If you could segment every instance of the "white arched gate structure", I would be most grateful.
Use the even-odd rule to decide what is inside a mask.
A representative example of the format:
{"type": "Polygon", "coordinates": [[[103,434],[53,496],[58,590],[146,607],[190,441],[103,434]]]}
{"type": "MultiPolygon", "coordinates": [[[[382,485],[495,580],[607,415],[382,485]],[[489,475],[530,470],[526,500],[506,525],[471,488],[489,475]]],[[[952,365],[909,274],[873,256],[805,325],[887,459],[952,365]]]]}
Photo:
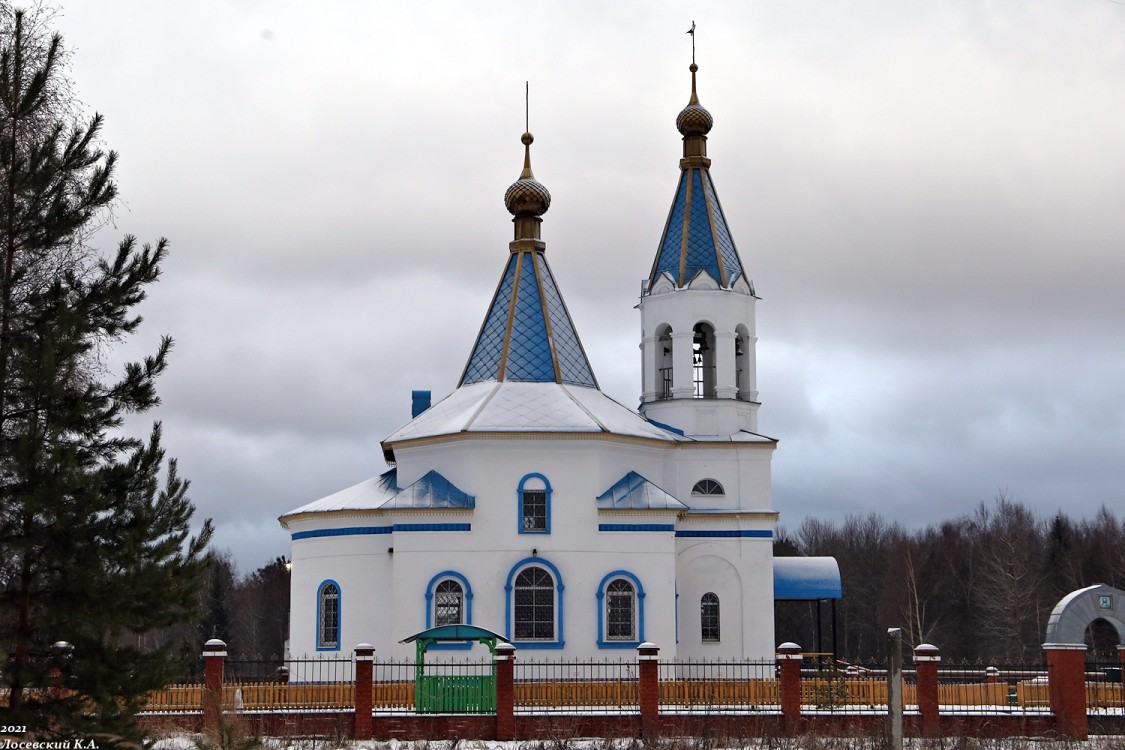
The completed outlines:
{"type": "Polygon", "coordinates": [[[1116,630],[1119,644],[1125,647],[1125,592],[1103,584],[1097,584],[1070,593],[1061,599],[1052,611],[1047,624],[1045,642],[1053,644],[1084,644],[1086,628],[1096,620],[1102,619],[1110,623],[1116,630]]]}

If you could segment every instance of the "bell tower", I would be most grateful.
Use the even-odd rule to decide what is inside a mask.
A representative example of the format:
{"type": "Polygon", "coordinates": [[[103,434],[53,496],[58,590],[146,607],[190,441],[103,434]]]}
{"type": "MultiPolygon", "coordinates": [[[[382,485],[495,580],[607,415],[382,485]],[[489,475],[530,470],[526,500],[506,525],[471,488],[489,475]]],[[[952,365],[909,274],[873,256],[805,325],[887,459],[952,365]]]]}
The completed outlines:
{"type": "Polygon", "coordinates": [[[711,160],[707,154],[707,136],[713,125],[713,115],[699,103],[696,84],[697,64],[691,63],[691,96],[688,104],[679,114],[675,123],[684,140],[678,185],[650,274],[643,283],[641,299],[643,390],[640,411],[648,418],[683,431],[687,435],[732,435],[743,431],[757,433],[758,394],[756,380],[755,291],[736,248],[710,173],[711,160]]]}

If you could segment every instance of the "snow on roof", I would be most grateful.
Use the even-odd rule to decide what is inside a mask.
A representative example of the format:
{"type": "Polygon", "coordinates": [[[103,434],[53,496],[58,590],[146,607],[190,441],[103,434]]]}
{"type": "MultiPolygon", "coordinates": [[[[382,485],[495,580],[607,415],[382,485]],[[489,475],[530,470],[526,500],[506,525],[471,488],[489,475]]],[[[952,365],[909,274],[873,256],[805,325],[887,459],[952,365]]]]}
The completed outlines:
{"type": "Polygon", "coordinates": [[[774,599],[800,600],[835,599],[842,599],[842,585],[837,561],[831,557],[775,557],[773,561],[774,565],[774,599]]]}
{"type": "Polygon", "coordinates": [[[419,509],[432,508],[475,508],[475,497],[462,491],[437,472],[432,470],[406,488],[398,488],[397,483],[397,468],[392,468],[378,477],[374,477],[288,512],[282,518],[299,514],[338,511],[419,509]]]}
{"type": "Polygon", "coordinates": [[[371,510],[379,507],[399,491],[396,482],[396,470],[392,469],[379,476],[373,477],[288,512],[282,517],[305,513],[350,510],[371,510]]]}
{"type": "Polygon", "coordinates": [[[686,505],[636,472],[632,470],[597,498],[597,508],[602,509],[688,509],[686,505]]]}
{"type": "Polygon", "coordinates": [[[469,432],[572,432],[609,433],[667,441],[675,440],[676,436],[646,420],[596,389],[549,382],[507,382],[488,381],[463,386],[415,418],[383,441],[385,450],[393,444],[407,440],[469,432]]]}

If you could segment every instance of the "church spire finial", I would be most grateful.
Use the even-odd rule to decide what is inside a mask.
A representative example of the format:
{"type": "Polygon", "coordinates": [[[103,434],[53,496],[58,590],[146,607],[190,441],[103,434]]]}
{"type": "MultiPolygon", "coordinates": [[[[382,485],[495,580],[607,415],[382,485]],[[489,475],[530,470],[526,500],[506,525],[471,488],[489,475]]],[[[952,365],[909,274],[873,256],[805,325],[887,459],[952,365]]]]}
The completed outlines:
{"type": "Polygon", "coordinates": [[[525,131],[521,138],[521,142],[525,145],[525,149],[524,166],[519,179],[535,179],[531,169],[530,154],[530,146],[534,139],[529,127],[529,82],[525,81],[525,131]]]}
{"type": "Polygon", "coordinates": [[[696,25],[693,20],[691,28],[687,32],[692,38],[692,62],[689,68],[691,75],[691,92],[688,105],[679,114],[676,121],[677,128],[684,137],[685,147],[685,157],[692,156],[706,156],[705,140],[707,134],[713,126],[713,116],[699,103],[696,75],[698,67],[695,61],[695,37],[696,25]]]}
{"type": "Polygon", "coordinates": [[[691,27],[686,33],[690,35],[692,39],[692,62],[689,68],[692,75],[692,89],[689,104],[699,104],[696,88],[696,73],[698,69],[695,60],[695,35],[696,25],[693,19],[691,27]]]}
{"type": "Polygon", "coordinates": [[[547,188],[535,180],[531,167],[530,146],[535,140],[528,127],[529,121],[529,86],[525,81],[525,131],[521,137],[521,141],[525,147],[524,162],[519,179],[508,188],[504,197],[505,206],[514,217],[515,231],[515,240],[538,240],[541,217],[549,208],[551,197],[547,188]]]}

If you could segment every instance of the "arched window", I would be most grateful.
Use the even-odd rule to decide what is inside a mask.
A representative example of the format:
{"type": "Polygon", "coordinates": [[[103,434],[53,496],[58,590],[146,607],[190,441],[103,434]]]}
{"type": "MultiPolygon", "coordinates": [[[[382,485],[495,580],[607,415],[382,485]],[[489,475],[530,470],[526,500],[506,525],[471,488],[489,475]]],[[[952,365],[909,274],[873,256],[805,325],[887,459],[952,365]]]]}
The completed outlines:
{"type": "Polygon", "coordinates": [[[547,641],[555,639],[555,581],[546,569],[536,566],[530,566],[519,572],[515,579],[513,595],[513,609],[514,635],[516,640],[530,640],[547,641]]]}
{"type": "Polygon", "coordinates": [[[712,592],[706,592],[701,599],[701,641],[706,642],[720,642],[720,605],[718,596],[712,592]]]}
{"type": "MultiPolygon", "coordinates": [[[[454,570],[447,569],[438,573],[431,578],[425,590],[425,628],[459,624],[473,624],[473,591],[469,581],[464,575],[454,570]]],[[[467,640],[462,642],[437,642],[430,645],[430,650],[468,650],[473,644],[467,640]]]]}
{"type": "Polygon", "coordinates": [[[636,641],[636,609],[635,590],[629,581],[622,579],[616,579],[607,586],[605,598],[606,618],[606,640],[636,641]]]}
{"type": "Polygon", "coordinates": [[[597,593],[598,605],[598,646],[605,649],[635,647],[644,639],[644,604],[645,594],[640,581],[635,575],[625,570],[616,570],[604,576],[599,585],[597,593]]]}
{"type": "Polygon", "coordinates": [[[339,585],[333,581],[324,581],[319,588],[317,598],[317,650],[340,650],[340,628],[341,598],[339,585]]]}
{"type": "Polygon", "coordinates": [[[448,579],[440,582],[434,589],[433,608],[433,625],[437,627],[464,623],[464,590],[459,581],[448,579]]]}
{"type": "Polygon", "coordinates": [[[723,487],[718,481],[709,478],[698,481],[692,488],[692,495],[713,496],[721,496],[725,494],[723,487]]]}
{"type": "Polygon", "coordinates": [[[520,481],[518,490],[519,512],[519,534],[550,534],[550,509],[551,487],[545,476],[537,473],[525,475],[520,481]]]}

